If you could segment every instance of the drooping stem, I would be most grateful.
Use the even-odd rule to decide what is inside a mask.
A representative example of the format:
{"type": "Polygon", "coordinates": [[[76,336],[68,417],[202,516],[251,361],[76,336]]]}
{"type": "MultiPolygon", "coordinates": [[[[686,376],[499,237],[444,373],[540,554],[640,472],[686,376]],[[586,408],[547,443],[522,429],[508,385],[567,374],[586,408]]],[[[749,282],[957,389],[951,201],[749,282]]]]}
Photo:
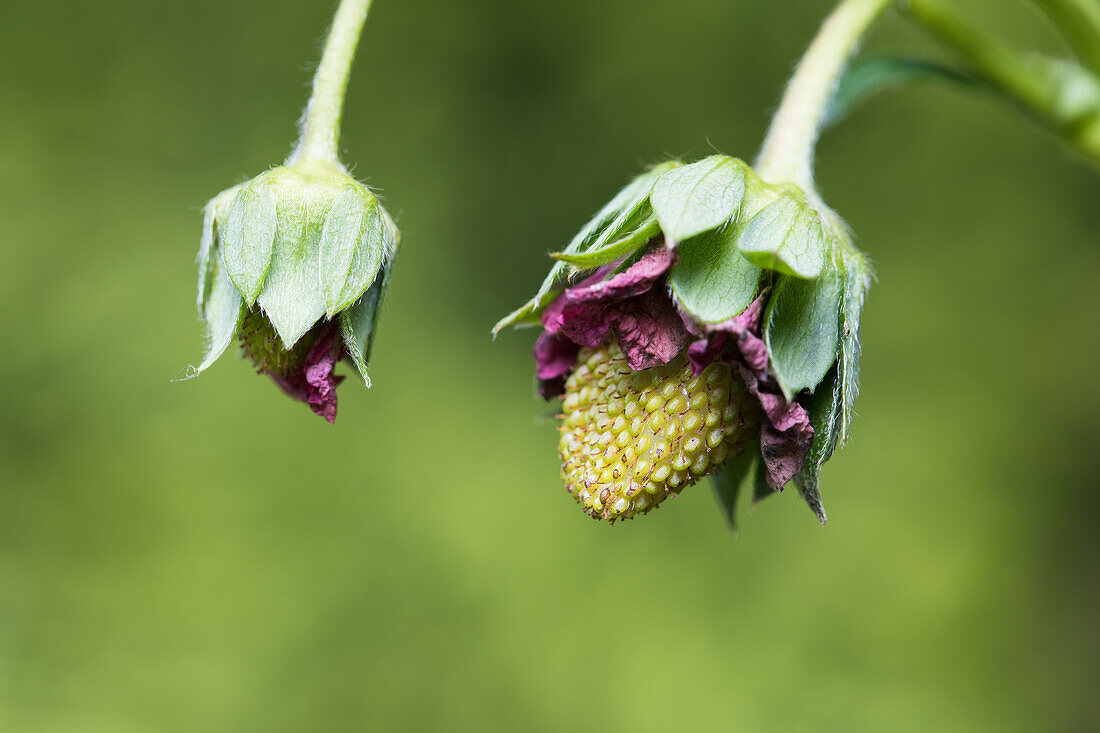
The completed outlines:
{"type": "Polygon", "coordinates": [[[364,23],[372,0],[341,0],[335,15],[312,86],[312,92],[302,118],[299,142],[288,159],[288,163],[315,161],[338,164],[338,146],[341,120],[349,75],[364,23]]]}
{"type": "Polygon", "coordinates": [[[756,169],[763,179],[771,183],[793,183],[809,191],[813,191],[813,168],[814,150],[830,99],[851,57],[870,26],[895,0],[843,0],[828,17],[800,61],[788,85],[757,158],[756,169]]]}

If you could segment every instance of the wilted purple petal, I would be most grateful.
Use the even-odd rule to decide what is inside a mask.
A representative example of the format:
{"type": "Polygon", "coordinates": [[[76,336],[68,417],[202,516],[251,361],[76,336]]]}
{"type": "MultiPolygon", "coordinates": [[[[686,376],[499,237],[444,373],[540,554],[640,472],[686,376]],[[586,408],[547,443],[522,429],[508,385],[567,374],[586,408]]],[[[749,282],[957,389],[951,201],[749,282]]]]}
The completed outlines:
{"type": "Polygon", "coordinates": [[[743,312],[734,317],[718,323],[708,324],[697,324],[685,315],[681,315],[689,331],[700,338],[689,346],[688,355],[693,367],[693,372],[697,375],[709,364],[721,355],[731,341],[736,340],[736,357],[749,364],[756,371],[766,370],[768,357],[766,345],[757,335],[767,295],[766,291],[760,294],[743,312]]]}
{"type": "Polygon", "coordinates": [[[345,378],[334,374],[336,364],[343,354],[343,342],[335,321],[330,321],[322,327],[300,367],[286,374],[268,372],[269,376],[290,396],[309,405],[312,410],[330,423],[334,423],[337,410],[336,386],[345,378]]]}
{"type": "Polygon", "coordinates": [[[632,299],[626,305],[628,310],[618,313],[612,328],[629,367],[636,371],[666,364],[676,357],[690,342],[692,338],[670,298],[662,290],[651,290],[643,295],[632,299]]]}
{"type": "Polygon", "coordinates": [[[335,367],[342,355],[343,345],[339,330],[334,321],[330,321],[321,331],[307,355],[303,371],[307,387],[307,401],[313,411],[332,424],[335,420],[337,408],[336,386],[344,379],[334,374],[335,367]]]}
{"type": "Polygon", "coordinates": [[[676,260],[675,252],[661,245],[652,248],[635,263],[621,273],[604,280],[609,268],[603,268],[577,285],[566,290],[546,307],[541,318],[545,330],[552,333],[561,331],[577,344],[594,348],[602,344],[621,311],[628,310],[631,299],[648,292],[676,260]]]}
{"type": "Polygon", "coordinates": [[[801,404],[786,400],[769,369],[769,358],[766,344],[760,336],[760,323],[767,297],[765,290],[741,314],[717,324],[696,324],[684,315],[685,326],[698,338],[688,348],[688,355],[696,375],[715,359],[738,366],[745,385],[757,398],[767,418],[761,429],[760,442],[767,483],[778,492],[801,470],[812,442],[813,432],[808,413],[801,404]]]}
{"type": "Polygon", "coordinates": [[[567,303],[560,311],[561,333],[574,343],[596,349],[611,335],[618,343],[632,369],[639,370],[668,363],[690,343],[692,337],[671,300],[662,290],[651,290],[643,294],[612,302],[567,303]]]}
{"type": "Polygon", "coordinates": [[[661,278],[676,261],[676,252],[661,243],[650,248],[639,260],[622,272],[608,279],[591,282],[592,278],[566,291],[564,297],[568,303],[587,303],[626,299],[649,291],[657,280],[661,278]]]}
{"type": "Polygon", "coordinates": [[[739,339],[738,348],[741,354],[742,361],[756,372],[764,372],[767,370],[769,357],[766,342],[751,332],[739,339]]]}
{"type": "Polygon", "coordinates": [[[777,431],[769,424],[763,426],[760,437],[761,453],[766,472],[765,478],[769,486],[778,492],[801,471],[813,438],[813,430],[808,424],[808,416],[805,429],[795,434],[777,431]]]}
{"type": "Polygon", "coordinates": [[[268,375],[287,395],[296,400],[304,402],[308,402],[308,396],[306,390],[301,385],[299,380],[295,380],[278,374],[273,372],[268,372],[268,375]]]}
{"type": "Polygon", "coordinates": [[[564,390],[565,378],[574,368],[580,347],[562,334],[544,331],[536,341],[533,351],[537,365],[537,374],[539,381],[539,390],[542,397],[547,400],[561,395],[564,390]]]}
{"type": "Polygon", "coordinates": [[[605,339],[608,332],[617,319],[623,303],[586,303],[576,304],[570,303],[564,295],[561,299],[566,301],[560,312],[560,332],[577,344],[593,348],[599,347],[605,339]]]}
{"type": "Polygon", "coordinates": [[[687,352],[689,360],[692,366],[693,373],[697,376],[722,353],[728,339],[727,333],[716,333],[707,337],[694,340],[689,346],[687,352]]]}
{"type": "MultiPolygon", "coordinates": [[[[544,329],[552,333],[560,331],[564,320],[563,310],[569,302],[563,292],[544,309],[541,319],[544,329]]],[[[584,288],[595,284],[601,281],[616,268],[617,263],[603,266],[573,287],[578,288],[584,288]]]]}
{"type": "Polygon", "coordinates": [[[814,432],[807,412],[802,405],[787,400],[770,379],[748,368],[743,363],[740,367],[741,376],[749,390],[756,395],[768,419],[761,429],[761,452],[766,472],[767,484],[779,492],[802,468],[811,445],[814,432]]]}
{"type": "Polygon", "coordinates": [[[662,288],[653,288],[676,261],[676,253],[661,244],[652,247],[636,262],[621,273],[604,280],[615,265],[602,268],[579,284],[568,289],[546,307],[541,318],[545,330],[534,347],[540,382],[540,392],[547,399],[562,393],[565,378],[574,366],[578,347],[598,348],[610,335],[616,339],[632,369],[639,370],[668,363],[690,343],[691,335],[671,300],[662,288]]]}
{"type": "Polygon", "coordinates": [[[564,308],[566,304],[566,300],[564,294],[560,294],[545,308],[541,316],[541,321],[545,332],[552,333],[556,333],[561,330],[564,323],[564,308]]]}

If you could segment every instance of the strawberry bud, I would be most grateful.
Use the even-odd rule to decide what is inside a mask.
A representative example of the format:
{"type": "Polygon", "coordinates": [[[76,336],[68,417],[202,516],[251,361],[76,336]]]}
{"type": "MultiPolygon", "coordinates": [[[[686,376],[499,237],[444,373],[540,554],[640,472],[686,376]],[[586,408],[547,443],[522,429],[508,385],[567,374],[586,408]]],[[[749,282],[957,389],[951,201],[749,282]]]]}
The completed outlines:
{"type": "Polygon", "coordinates": [[[312,163],[277,167],[241,185],[225,191],[208,204],[199,260],[199,306],[207,327],[207,355],[192,375],[200,374],[222,354],[236,336],[261,373],[269,374],[289,395],[310,405],[317,413],[333,423],[336,411],[335,378],[331,374],[336,362],[345,357],[370,386],[367,365],[379,306],[388,281],[400,233],[373,193],[338,167],[312,163]],[[322,333],[331,334],[324,349],[313,349],[322,333]]]}
{"type": "Polygon", "coordinates": [[[374,193],[349,174],[337,155],[343,101],[355,49],[370,5],[369,0],[340,0],[302,119],[300,141],[285,163],[220,193],[204,207],[204,223],[198,257],[198,308],[205,324],[206,344],[202,361],[188,373],[193,378],[211,366],[237,338],[260,372],[268,375],[290,396],[305,403],[331,423],[336,415],[336,385],[343,379],[332,374],[337,362],[345,358],[369,388],[368,363],[377,325],[378,312],[391,275],[399,237],[398,229],[374,193]]]}

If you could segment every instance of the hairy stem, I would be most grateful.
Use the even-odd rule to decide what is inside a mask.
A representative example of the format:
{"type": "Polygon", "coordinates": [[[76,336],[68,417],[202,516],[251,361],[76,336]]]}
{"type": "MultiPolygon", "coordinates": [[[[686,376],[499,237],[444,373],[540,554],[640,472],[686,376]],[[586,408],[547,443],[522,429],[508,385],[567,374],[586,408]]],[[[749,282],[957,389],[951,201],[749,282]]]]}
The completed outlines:
{"type": "Polygon", "coordinates": [[[851,57],[869,28],[895,0],[842,0],[825,21],[796,68],[772,122],[757,159],[757,172],[767,181],[773,183],[793,183],[809,191],[813,191],[813,163],[815,146],[832,95],[851,57]]]}
{"type": "Polygon", "coordinates": [[[288,163],[315,161],[338,164],[338,146],[341,120],[349,75],[364,23],[372,0],[341,0],[335,15],[312,86],[312,92],[302,118],[300,138],[296,147],[288,159],[288,163]]]}

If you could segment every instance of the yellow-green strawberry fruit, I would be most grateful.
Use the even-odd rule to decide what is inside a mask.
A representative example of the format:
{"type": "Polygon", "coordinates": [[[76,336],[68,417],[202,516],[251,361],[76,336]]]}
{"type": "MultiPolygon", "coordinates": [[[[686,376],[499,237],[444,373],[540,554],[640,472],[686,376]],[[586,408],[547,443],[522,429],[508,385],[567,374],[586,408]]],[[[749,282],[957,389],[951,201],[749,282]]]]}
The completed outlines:
{"type": "Polygon", "coordinates": [[[559,448],[562,461],[562,477],[569,492],[583,505],[585,512],[597,519],[627,519],[656,507],[666,498],[697,482],[743,449],[745,437],[753,434],[759,423],[759,408],[737,373],[729,365],[713,362],[696,377],[684,353],[666,365],[640,371],[631,370],[618,346],[612,342],[597,349],[582,348],[575,368],[566,381],[559,448]]]}

